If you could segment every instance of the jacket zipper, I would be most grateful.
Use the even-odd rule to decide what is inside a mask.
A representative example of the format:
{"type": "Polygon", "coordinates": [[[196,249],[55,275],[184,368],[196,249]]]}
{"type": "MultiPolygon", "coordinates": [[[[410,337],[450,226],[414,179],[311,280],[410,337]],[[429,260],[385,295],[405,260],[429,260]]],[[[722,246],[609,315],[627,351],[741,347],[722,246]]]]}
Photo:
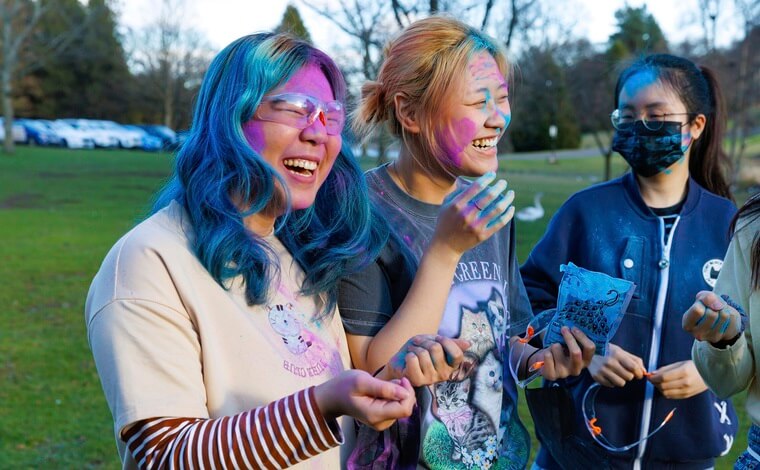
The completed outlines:
{"type": "MultiPolygon", "coordinates": [[[[656,370],[658,362],[662,323],[664,315],[664,308],[669,282],[670,254],[673,237],[681,216],[678,216],[674,222],[666,241],[664,236],[665,230],[664,219],[659,216],[659,242],[661,246],[661,257],[658,263],[661,273],[657,297],[649,359],[647,366],[647,371],[656,370]]],[[[643,405],[641,425],[639,438],[643,439],[649,432],[653,404],[654,386],[647,380],[645,388],[645,397],[643,405]]],[[[640,470],[646,448],[647,440],[639,444],[638,453],[633,466],[634,470],[640,470]]]]}

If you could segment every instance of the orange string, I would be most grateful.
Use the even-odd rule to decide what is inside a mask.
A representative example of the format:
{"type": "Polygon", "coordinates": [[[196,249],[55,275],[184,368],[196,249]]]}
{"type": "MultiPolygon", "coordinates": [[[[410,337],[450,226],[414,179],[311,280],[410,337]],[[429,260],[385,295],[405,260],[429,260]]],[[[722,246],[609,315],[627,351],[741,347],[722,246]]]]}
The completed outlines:
{"type": "Polygon", "coordinates": [[[519,342],[524,344],[529,342],[532,338],[534,335],[535,331],[533,327],[529,325],[527,328],[527,331],[526,336],[527,337],[518,339],[519,342]]]}
{"type": "Polygon", "coordinates": [[[602,429],[601,427],[596,425],[595,423],[597,422],[597,418],[593,418],[588,422],[592,430],[593,434],[598,436],[602,433],[602,429]]]}

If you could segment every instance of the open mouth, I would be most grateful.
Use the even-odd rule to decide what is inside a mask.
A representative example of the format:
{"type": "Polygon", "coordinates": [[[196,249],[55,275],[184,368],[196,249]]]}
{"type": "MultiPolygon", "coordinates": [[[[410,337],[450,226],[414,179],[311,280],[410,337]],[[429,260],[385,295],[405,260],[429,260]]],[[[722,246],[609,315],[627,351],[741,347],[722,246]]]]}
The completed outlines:
{"type": "Polygon", "coordinates": [[[499,140],[498,136],[494,137],[481,139],[476,139],[471,142],[473,146],[479,149],[487,149],[492,148],[496,146],[499,140]]]}
{"type": "Polygon", "coordinates": [[[318,165],[316,162],[308,160],[302,159],[285,159],[283,163],[286,169],[291,172],[303,176],[312,176],[314,171],[317,169],[318,165]]]}

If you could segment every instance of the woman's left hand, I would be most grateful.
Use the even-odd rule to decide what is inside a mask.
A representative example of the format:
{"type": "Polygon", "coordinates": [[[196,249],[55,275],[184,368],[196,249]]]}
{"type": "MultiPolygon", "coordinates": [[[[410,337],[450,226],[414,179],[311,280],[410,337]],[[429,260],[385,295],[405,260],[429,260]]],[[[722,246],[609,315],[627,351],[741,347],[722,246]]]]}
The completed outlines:
{"type": "Polygon", "coordinates": [[[682,399],[689,398],[707,390],[707,386],[702,378],[699,374],[693,361],[691,360],[686,360],[664,366],[650,373],[648,379],[666,398],[673,399],[682,399]]]}

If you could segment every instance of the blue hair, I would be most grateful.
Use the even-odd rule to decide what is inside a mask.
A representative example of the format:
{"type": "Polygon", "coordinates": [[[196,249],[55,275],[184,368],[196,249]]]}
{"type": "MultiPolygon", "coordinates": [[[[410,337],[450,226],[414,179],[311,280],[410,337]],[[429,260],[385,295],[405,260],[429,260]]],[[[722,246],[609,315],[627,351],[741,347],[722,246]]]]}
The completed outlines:
{"type": "MultiPolygon", "coordinates": [[[[305,42],[285,34],[261,33],[243,37],[230,44],[214,58],[204,78],[194,110],[193,121],[187,140],[177,154],[174,175],[156,197],[153,212],[176,200],[187,212],[194,231],[192,246],[201,263],[223,288],[228,288],[234,278],[241,276],[245,283],[246,299],[250,306],[267,302],[271,284],[277,280],[280,270],[277,257],[266,241],[245,227],[243,218],[266,208],[276,196],[275,181],[288,188],[281,177],[248,143],[242,131],[242,124],[250,120],[265,94],[288,81],[293,74],[306,65],[313,64],[323,71],[337,100],[345,102],[345,82],[337,66],[327,55],[305,42]],[[245,201],[250,204],[249,210],[241,211],[233,201],[245,201]]],[[[344,136],[344,144],[329,174],[317,194],[314,205],[306,209],[287,212],[276,221],[276,235],[303,269],[306,276],[301,292],[306,295],[327,294],[323,313],[331,313],[336,302],[339,279],[357,271],[376,258],[389,236],[389,229],[371,210],[366,182],[344,136]]]]}

